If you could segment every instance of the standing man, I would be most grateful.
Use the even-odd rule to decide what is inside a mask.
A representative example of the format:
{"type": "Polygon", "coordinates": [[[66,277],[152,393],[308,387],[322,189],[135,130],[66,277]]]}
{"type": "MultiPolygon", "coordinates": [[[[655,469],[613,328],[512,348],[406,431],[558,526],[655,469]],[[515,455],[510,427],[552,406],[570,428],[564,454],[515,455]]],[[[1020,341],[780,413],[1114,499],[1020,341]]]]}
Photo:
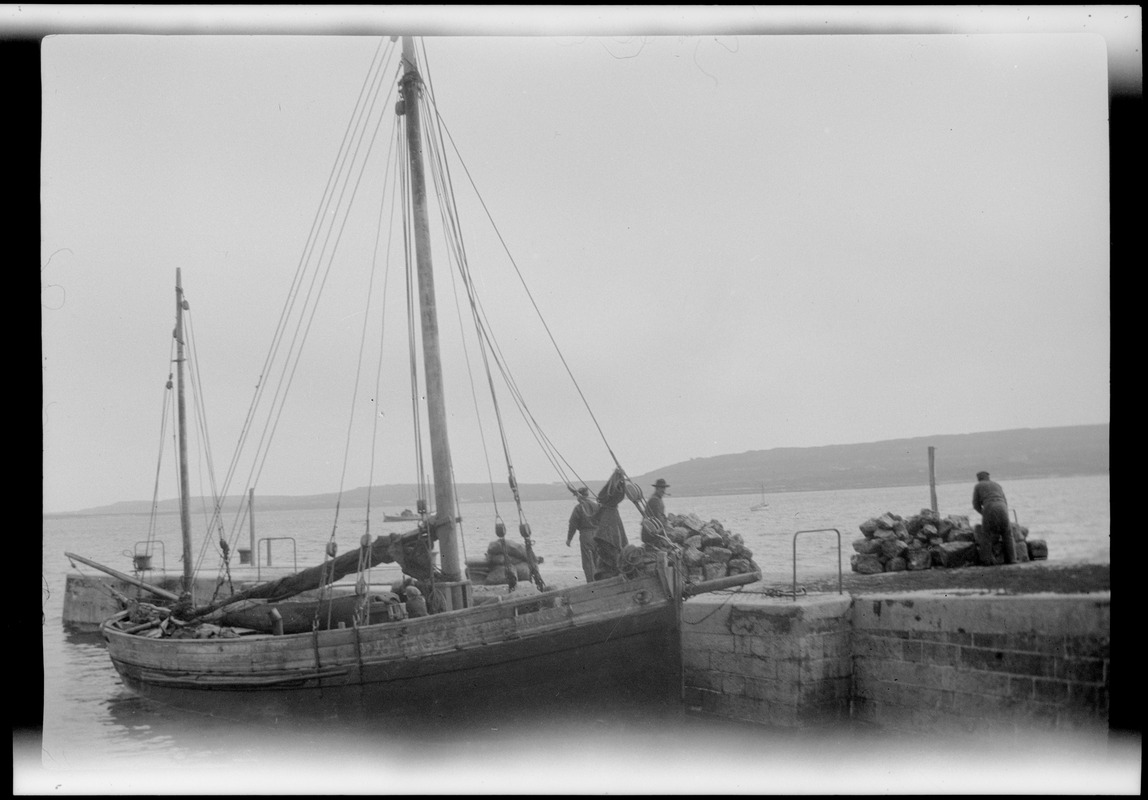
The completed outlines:
{"type": "Polygon", "coordinates": [[[581,561],[587,583],[593,582],[595,574],[595,552],[594,539],[598,524],[599,503],[589,497],[589,490],[586,486],[578,490],[578,502],[570,516],[566,546],[570,546],[576,531],[579,534],[581,561]]]}
{"type": "Polygon", "coordinates": [[[987,565],[996,564],[991,545],[1000,537],[1005,564],[1015,563],[1015,552],[1007,502],[1004,492],[1000,485],[990,479],[990,474],[986,471],[977,472],[977,482],[973,490],[972,503],[974,510],[981,514],[983,536],[977,542],[981,562],[987,565]]]}
{"type": "Polygon", "coordinates": [[[663,497],[668,496],[667,490],[670,486],[663,478],[659,478],[653,485],[655,492],[651,498],[647,502],[647,508],[650,515],[657,520],[665,527],[667,523],[667,519],[663,497]]]}
{"type": "Polygon", "coordinates": [[[668,523],[663,498],[668,494],[666,490],[670,485],[660,477],[653,485],[655,492],[645,503],[645,519],[643,519],[641,536],[643,543],[657,547],[661,546],[668,541],[665,534],[668,528],[668,523]]]}
{"type": "Polygon", "coordinates": [[[594,535],[595,545],[595,579],[600,580],[621,574],[620,560],[623,549],[629,544],[618,507],[622,500],[627,498],[625,474],[619,466],[596,497],[600,506],[597,520],[598,526],[594,535]]]}

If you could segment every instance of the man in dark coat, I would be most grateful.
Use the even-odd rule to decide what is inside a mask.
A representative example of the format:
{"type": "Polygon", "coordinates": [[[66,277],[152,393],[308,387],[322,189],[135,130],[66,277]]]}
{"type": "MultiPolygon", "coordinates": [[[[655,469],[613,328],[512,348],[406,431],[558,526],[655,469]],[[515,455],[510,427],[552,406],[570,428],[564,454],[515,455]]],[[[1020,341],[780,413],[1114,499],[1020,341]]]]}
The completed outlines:
{"type": "Polygon", "coordinates": [[[647,518],[643,520],[641,536],[643,543],[659,547],[666,541],[665,533],[668,527],[668,522],[663,497],[668,495],[669,484],[663,478],[659,478],[653,485],[655,492],[645,503],[647,518]]]}
{"type": "Polygon", "coordinates": [[[977,482],[974,488],[972,499],[973,508],[982,516],[982,536],[976,539],[981,563],[987,565],[997,564],[996,558],[993,553],[993,544],[999,539],[1001,543],[1005,563],[1015,563],[1015,553],[1007,502],[1004,492],[1000,485],[990,479],[990,474],[985,471],[977,472],[977,482]]]}
{"type": "Polygon", "coordinates": [[[599,580],[620,574],[620,559],[622,551],[628,543],[622,519],[618,507],[622,500],[627,499],[625,474],[618,467],[598,495],[600,509],[598,515],[598,526],[594,534],[595,546],[595,579],[599,580]]]}
{"type": "Polygon", "coordinates": [[[589,497],[589,490],[586,486],[578,490],[578,503],[573,510],[569,521],[568,534],[566,544],[570,547],[575,533],[579,534],[581,561],[587,583],[594,581],[595,575],[595,543],[594,539],[598,524],[599,503],[589,497]]]}
{"type": "Polygon", "coordinates": [[[650,516],[658,520],[664,526],[667,522],[665,507],[663,497],[668,495],[669,484],[663,478],[659,478],[653,485],[655,492],[651,498],[647,502],[647,508],[650,516]]]}

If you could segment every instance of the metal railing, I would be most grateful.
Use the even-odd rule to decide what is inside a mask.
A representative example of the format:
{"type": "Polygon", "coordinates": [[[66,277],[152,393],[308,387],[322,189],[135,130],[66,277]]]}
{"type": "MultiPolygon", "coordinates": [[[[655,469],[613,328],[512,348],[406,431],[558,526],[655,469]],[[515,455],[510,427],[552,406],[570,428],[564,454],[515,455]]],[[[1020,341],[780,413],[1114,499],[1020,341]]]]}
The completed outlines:
{"type": "Polygon", "coordinates": [[[264,542],[267,542],[267,556],[266,563],[268,567],[272,566],[272,559],[271,542],[276,541],[287,541],[291,542],[292,547],[293,567],[294,571],[298,571],[297,560],[297,549],[294,537],[265,537],[258,540],[256,544],[256,551],[255,558],[257,570],[257,579],[261,578],[261,567],[258,556],[264,542]]]}
{"type": "Polygon", "coordinates": [[[831,531],[837,534],[838,556],[838,572],[839,576],[838,585],[838,590],[839,594],[843,594],[842,551],[840,530],[834,528],[824,528],[820,529],[811,529],[798,531],[794,534],[793,543],[793,595],[795,602],[797,595],[797,536],[804,533],[823,532],[831,531]]]}
{"type": "Polygon", "coordinates": [[[151,563],[152,554],[147,552],[150,547],[159,546],[161,553],[161,571],[166,571],[166,553],[163,542],[159,540],[143,540],[135,543],[133,547],[133,569],[138,572],[153,570],[151,563]],[[140,545],[146,545],[143,552],[140,551],[140,545]]]}

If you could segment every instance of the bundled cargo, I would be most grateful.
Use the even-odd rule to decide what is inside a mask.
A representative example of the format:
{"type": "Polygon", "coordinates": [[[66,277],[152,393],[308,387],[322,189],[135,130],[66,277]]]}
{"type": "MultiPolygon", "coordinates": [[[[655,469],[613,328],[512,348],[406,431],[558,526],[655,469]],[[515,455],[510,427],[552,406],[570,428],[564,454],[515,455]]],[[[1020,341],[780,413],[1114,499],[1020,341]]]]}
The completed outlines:
{"type": "MultiPolygon", "coordinates": [[[[967,515],[950,515],[943,518],[931,509],[923,509],[916,515],[906,518],[890,512],[869,519],[859,525],[862,536],[853,541],[852,571],[864,574],[936,568],[952,568],[976,565],[992,565],[1005,563],[1004,543],[1000,541],[990,542],[985,536],[981,525],[971,526],[967,515]]],[[[1015,562],[1047,558],[1047,544],[1042,540],[1029,540],[1027,527],[1012,523],[1011,529],[1015,562]]]]}
{"type": "Polygon", "coordinates": [[[516,541],[500,538],[490,542],[486,551],[485,564],[487,568],[484,580],[485,585],[505,585],[510,583],[509,574],[512,570],[516,581],[530,582],[530,567],[527,554],[524,546],[516,541]]]}
{"type": "Polygon", "coordinates": [[[726,530],[719,520],[704,522],[694,513],[681,515],[672,513],[667,515],[666,535],[675,544],[682,548],[684,561],[687,569],[687,579],[691,584],[730,576],[756,573],[760,570],[754,561],[752,551],[747,548],[741,535],[726,530]]]}

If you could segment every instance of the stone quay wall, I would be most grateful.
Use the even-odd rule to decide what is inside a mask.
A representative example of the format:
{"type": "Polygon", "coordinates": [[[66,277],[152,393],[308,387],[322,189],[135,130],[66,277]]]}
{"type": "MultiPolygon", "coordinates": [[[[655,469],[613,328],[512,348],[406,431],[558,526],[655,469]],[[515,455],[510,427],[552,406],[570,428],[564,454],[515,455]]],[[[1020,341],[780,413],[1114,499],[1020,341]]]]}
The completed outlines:
{"type": "Polygon", "coordinates": [[[1104,733],[1108,727],[1110,595],[963,595],[920,593],[879,596],[829,595],[792,600],[746,594],[694,597],[683,606],[682,637],[685,705],[702,714],[779,727],[798,728],[857,721],[895,732],[1018,733],[1035,730],[1104,733]]]}
{"type": "Polygon", "coordinates": [[[1018,733],[1031,730],[1107,731],[1108,717],[1110,602],[1109,595],[955,596],[919,596],[894,598],[859,597],[853,606],[854,718],[896,730],[948,729],[965,732],[1018,733]]]}

